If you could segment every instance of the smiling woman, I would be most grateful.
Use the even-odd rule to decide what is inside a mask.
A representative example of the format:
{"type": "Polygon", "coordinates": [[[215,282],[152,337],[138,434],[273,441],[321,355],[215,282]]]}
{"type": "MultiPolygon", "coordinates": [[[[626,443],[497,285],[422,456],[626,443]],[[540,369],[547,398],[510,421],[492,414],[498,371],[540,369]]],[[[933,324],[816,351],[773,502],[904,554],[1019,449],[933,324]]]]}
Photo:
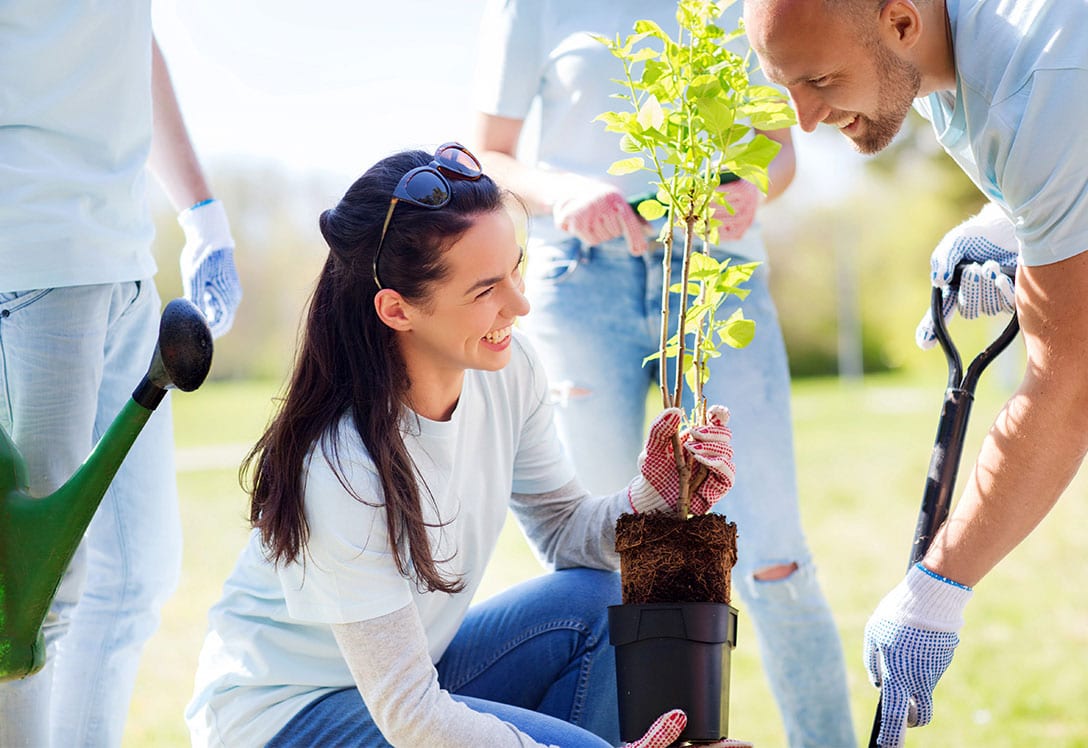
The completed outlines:
{"type": "MultiPolygon", "coordinates": [[[[667,506],[655,486],[676,472],[674,461],[656,442],[646,448],[653,479],[637,476],[627,491],[592,498],[580,487],[556,435],[545,381],[532,349],[513,330],[515,319],[528,312],[521,275],[523,243],[502,192],[462,145],[447,142],[433,154],[409,150],[384,159],[367,171],[319,221],[330,252],[314,291],[294,372],[280,410],[243,464],[250,480],[252,534],[211,618],[187,719],[194,745],[452,745],[597,747],[618,743],[614,654],[606,636],[607,606],[620,600],[613,527],[635,494],[647,510],[667,506]],[[470,607],[510,509],[542,556],[559,570],[470,607]]],[[[668,712],[635,747],[666,746],[684,729],[684,713],[668,712]]],[[[692,449],[708,436],[697,429],[684,439],[692,449]]]]}

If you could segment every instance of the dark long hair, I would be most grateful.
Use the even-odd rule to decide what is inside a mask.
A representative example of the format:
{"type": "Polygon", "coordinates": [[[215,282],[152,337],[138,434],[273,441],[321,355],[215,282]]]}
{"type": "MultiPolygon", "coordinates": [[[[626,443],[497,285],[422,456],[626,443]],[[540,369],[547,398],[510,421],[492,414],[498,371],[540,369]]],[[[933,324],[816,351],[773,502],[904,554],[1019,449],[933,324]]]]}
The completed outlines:
{"type": "MultiPolygon", "coordinates": [[[[409,150],[381,160],[355,182],[335,207],[320,214],[319,226],[330,251],[311,298],[293,372],[276,416],[242,464],[241,475],[251,495],[250,522],[258,529],[271,561],[286,564],[302,558],[308,537],[303,498],[303,467],[310,448],[317,445],[313,459],[325,458],[341,482],[357,500],[381,503],[381,497],[362,497],[349,485],[338,457],[337,426],[348,413],[377,471],[383,493],[389,539],[398,571],[423,589],[453,593],[463,588],[460,578],[446,578],[440,571],[429,544],[418,477],[401,433],[408,410],[409,377],[392,330],[380,320],[373,305],[377,288],[372,277],[373,258],[395,185],[409,169],[430,163],[430,154],[409,150]]],[[[440,209],[424,208],[399,200],[381,248],[380,281],[414,304],[425,304],[431,291],[448,274],[443,252],[461,237],[480,214],[503,209],[503,193],[486,175],[475,181],[451,179],[452,200],[440,209]]]]}

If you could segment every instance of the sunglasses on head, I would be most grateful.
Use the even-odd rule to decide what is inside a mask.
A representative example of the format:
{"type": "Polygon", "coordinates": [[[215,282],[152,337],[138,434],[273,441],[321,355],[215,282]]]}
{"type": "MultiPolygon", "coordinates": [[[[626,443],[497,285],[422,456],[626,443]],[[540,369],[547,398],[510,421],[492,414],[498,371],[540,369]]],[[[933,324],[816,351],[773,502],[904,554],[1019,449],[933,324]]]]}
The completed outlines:
{"type": "Polygon", "coordinates": [[[374,256],[372,267],[373,278],[378,290],[383,288],[378,276],[378,265],[381,249],[397,203],[402,200],[421,207],[439,210],[451,201],[452,189],[448,179],[477,180],[482,176],[482,169],[478,159],[461,144],[454,142],[448,142],[438,147],[430,164],[410,169],[400,180],[394,190],[374,256]]]}

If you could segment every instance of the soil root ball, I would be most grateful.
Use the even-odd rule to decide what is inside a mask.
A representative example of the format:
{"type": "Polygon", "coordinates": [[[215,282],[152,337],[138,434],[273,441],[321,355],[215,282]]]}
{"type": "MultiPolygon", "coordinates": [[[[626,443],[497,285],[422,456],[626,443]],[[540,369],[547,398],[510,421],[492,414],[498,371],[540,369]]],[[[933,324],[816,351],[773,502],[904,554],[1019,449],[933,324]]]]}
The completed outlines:
{"type": "Polygon", "coordinates": [[[722,515],[714,514],[695,516],[685,520],[663,511],[637,515],[622,514],[616,524],[616,549],[621,558],[622,595],[624,604],[699,602],[730,603],[730,572],[736,561],[736,526],[722,515]]]}

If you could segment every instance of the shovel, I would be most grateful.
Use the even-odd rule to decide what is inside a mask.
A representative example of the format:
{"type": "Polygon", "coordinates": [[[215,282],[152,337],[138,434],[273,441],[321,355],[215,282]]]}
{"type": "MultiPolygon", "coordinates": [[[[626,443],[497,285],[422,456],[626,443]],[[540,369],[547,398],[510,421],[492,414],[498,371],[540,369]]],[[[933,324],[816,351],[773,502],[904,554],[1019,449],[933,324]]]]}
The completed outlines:
{"type": "MultiPolygon", "coordinates": [[[[908,565],[908,569],[923,559],[936,533],[947,518],[949,513],[975,389],[983,371],[1015,338],[1019,331],[1018,319],[1015,313],[999,336],[974,358],[964,372],[960,354],[950,336],[942,313],[943,297],[941,289],[934,287],[931,296],[931,311],[937,340],[945,355],[948,368],[948,382],[942,407],[908,565]]],[[[880,748],[878,741],[881,721],[881,703],[878,701],[869,743],[869,748],[880,748]]],[[[958,287],[964,263],[960,263],[954,273],[950,289],[953,294],[958,287]]]]}

